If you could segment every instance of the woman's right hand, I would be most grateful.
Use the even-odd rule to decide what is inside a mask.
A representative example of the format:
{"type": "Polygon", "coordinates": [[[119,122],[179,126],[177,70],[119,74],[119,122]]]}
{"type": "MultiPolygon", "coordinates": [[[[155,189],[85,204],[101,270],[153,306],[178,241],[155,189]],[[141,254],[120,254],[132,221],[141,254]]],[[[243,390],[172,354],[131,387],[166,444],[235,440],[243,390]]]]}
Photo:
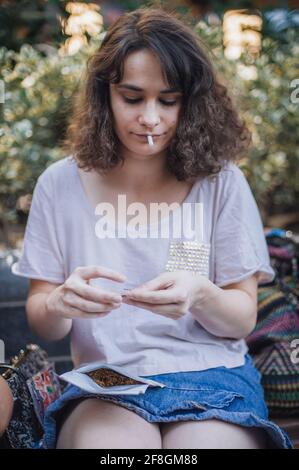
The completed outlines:
{"type": "Polygon", "coordinates": [[[122,300],[121,295],[101,288],[89,285],[89,280],[93,278],[105,278],[120,282],[124,282],[127,277],[111,269],[100,266],[87,266],[85,267],[77,267],[74,271],[63,284],[59,286],[50,293],[46,300],[47,313],[57,315],[62,318],[66,318],[70,319],[77,318],[93,318],[104,317],[112,310],[120,307],[122,300]]]}

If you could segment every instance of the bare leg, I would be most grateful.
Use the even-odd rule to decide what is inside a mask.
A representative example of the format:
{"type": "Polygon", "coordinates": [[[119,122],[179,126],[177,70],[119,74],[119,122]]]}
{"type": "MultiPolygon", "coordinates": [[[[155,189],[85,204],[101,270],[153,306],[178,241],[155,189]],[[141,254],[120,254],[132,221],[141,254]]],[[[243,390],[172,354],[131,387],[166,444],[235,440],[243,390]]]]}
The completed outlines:
{"type": "Polygon", "coordinates": [[[261,429],[245,427],[214,419],[200,421],[183,421],[168,423],[160,423],[162,439],[162,448],[173,449],[182,449],[186,448],[199,449],[267,449],[267,439],[265,431],[261,429]]]}
{"type": "Polygon", "coordinates": [[[63,424],[58,437],[57,448],[75,448],[80,449],[84,448],[105,449],[119,448],[123,449],[146,448],[161,449],[162,444],[160,430],[158,423],[150,423],[132,411],[113,403],[98,399],[86,399],[77,406],[67,418],[63,424]]]}

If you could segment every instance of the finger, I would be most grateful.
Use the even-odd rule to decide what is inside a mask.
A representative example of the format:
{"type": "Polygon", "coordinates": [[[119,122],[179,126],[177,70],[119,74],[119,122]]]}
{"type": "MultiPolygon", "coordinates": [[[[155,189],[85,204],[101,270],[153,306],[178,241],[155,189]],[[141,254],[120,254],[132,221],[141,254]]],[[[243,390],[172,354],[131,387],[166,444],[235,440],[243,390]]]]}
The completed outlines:
{"type": "Polygon", "coordinates": [[[182,315],[182,314],[178,309],[178,305],[176,304],[161,305],[157,305],[153,306],[153,305],[148,303],[136,301],[126,300],[124,300],[124,303],[128,303],[129,305],[133,305],[140,308],[144,309],[149,310],[155,313],[166,314],[169,316],[174,317],[178,317],[182,315]]]}
{"type": "Polygon", "coordinates": [[[88,281],[90,279],[99,277],[106,278],[112,280],[119,281],[117,282],[122,282],[126,280],[126,276],[116,271],[109,268],[103,267],[104,266],[92,265],[94,266],[90,266],[78,267],[76,268],[75,273],[79,275],[83,279],[88,281]]]}
{"type": "Polygon", "coordinates": [[[185,300],[182,295],[178,290],[174,289],[168,289],[170,290],[163,289],[165,290],[151,291],[138,291],[136,292],[132,291],[126,294],[129,299],[136,300],[142,302],[146,302],[154,304],[176,304],[184,301],[185,300]]]}
{"type": "Polygon", "coordinates": [[[66,312],[65,317],[68,318],[72,319],[81,318],[89,318],[87,319],[94,318],[98,318],[103,317],[109,314],[111,312],[103,312],[95,314],[91,314],[74,307],[68,306],[70,305],[65,305],[66,312]]]}
{"type": "Polygon", "coordinates": [[[134,289],[133,288],[131,292],[137,292],[145,290],[156,290],[171,286],[173,282],[169,277],[169,273],[162,273],[162,274],[155,278],[142,284],[134,289]]]}
{"type": "Polygon", "coordinates": [[[117,302],[121,302],[122,298],[120,294],[115,293],[107,291],[99,287],[96,287],[80,282],[73,281],[71,285],[71,290],[77,294],[81,297],[94,302],[106,303],[117,302]]]}
{"type": "Polygon", "coordinates": [[[122,303],[116,303],[105,304],[88,301],[75,294],[71,295],[73,296],[65,296],[64,300],[65,304],[74,308],[76,308],[85,313],[98,313],[106,311],[112,309],[110,308],[115,308],[119,307],[122,303]]]}

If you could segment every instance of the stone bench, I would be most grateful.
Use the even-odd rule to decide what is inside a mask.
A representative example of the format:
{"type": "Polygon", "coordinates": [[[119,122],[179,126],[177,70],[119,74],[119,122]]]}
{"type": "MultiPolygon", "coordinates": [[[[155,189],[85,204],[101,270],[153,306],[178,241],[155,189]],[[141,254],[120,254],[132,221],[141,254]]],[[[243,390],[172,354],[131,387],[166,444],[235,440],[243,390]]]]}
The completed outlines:
{"type": "Polygon", "coordinates": [[[26,315],[25,306],[29,285],[29,280],[12,274],[10,265],[17,260],[17,255],[14,251],[0,254],[0,337],[4,342],[6,359],[15,356],[26,344],[33,343],[39,344],[49,355],[50,360],[55,363],[57,372],[61,373],[72,368],[72,364],[70,355],[69,338],[67,337],[60,341],[51,342],[45,341],[33,334],[27,322],[26,315]]]}

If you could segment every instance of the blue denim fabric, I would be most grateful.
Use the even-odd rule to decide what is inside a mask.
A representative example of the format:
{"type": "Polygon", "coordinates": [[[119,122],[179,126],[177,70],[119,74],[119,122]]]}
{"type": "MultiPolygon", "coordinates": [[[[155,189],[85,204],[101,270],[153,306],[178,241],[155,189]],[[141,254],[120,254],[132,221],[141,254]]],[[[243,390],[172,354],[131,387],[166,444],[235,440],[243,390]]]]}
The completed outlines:
{"type": "Polygon", "coordinates": [[[56,420],[65,405],[71,400],[88,397],[98,398],[117,403],[135,412],[149,422],[169,422],[185,420],[205,420],[213,418],[248,427],[261,427],[267,432],[269,440],[269,448],[294,448],[286,432],[274,423],[268,420],[268,411],[264,399],[264,393],[260,383],[261,375],[255,367],[251,357],[247,353],[245,365],[241,367],[231,368],[220,367],[201,371],[182,372],[145,376],[165,384],[165,388],[155,387],[149,387],[144,394],[136,395],[97,395],[86,392],[73,385],[69,385],[62,396],[49,406],[46,412],[44,424],[45,432],[43,443],[44,448],[56,448],[56,420]]]}

